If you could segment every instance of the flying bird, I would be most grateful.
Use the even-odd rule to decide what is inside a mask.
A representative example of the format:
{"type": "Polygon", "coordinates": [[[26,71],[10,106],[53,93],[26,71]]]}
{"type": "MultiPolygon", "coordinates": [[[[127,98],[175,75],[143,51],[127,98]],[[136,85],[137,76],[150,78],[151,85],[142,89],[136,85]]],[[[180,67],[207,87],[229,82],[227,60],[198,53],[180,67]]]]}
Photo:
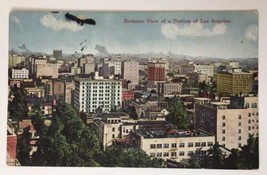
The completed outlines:
{"type": "Polygon", "coordinates": [[[51,13],[59,13],[59,11],[51,11],[51,13]]]}
{"type": "Polygon", "coordinates": [[[92,18],[82,19],[76,16],[69,13],[66,13],[65,16],[68,20],[72,20],[77,22],[77,24],[83,26],[85,24],[94,25],[96,24],[95,20],[91,19],[92,18]]]}

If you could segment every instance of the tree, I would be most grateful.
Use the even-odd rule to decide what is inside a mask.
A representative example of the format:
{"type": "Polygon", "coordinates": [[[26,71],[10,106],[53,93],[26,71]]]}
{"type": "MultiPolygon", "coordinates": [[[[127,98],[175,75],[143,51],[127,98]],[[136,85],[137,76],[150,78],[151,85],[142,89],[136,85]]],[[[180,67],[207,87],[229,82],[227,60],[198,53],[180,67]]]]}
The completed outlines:
{"type": "Polygon", "coordinates": [[[185,108],[180,98],[176,97],[171,98],[168,102],[168,109],[169,113],[166,117],[166,120],[176,126],[181,129],[187,129],[189,125],[189,120],[187,114],[185,110],[185,108]]]}
{"type": "Polygon", "coordinates": [[[161,159],[149,157],[143,150],[135,148],[128,148],[126,149],[118,147],[114,145],[112,146],[106,148],[106,149],[99,160],[101,166],[108,167],[158,167],[156,168],[164,167],[164,161],[161,159]]]}
{"type": "Polygon", "coordinates": [[[131,118],[135,120],[139,119],[138,118],[138,115],[136,111],[136,108],[133,106],[129,106],[126,111],[126,113],[128,113],[131,118]]]}
{"type": "Polygon", "coordinates": [[[238,163],[240,155],[240,151],[237,149],[233,149],[232,148],[231,153],[226,159],[225,157],[225,168],[228,169],[238,169],[238,165],[239,167],[238,163]]]}
{"type": "Polygon", "coordinates": [[[16,121],[29,118],[28,114],[28,110],[27,103],[25,100],[25,99],[27,95],[26,91],[21,87],[13,86],[15,87],[11,87],[9,95],[9,100],[10,98],[8,105],[8,109],[10,116],[10,118],[16,121]]]}
{"type": "MultiPolygon", "coordinates": [[[[41,133],[38,142],[38,147],[37,152],[33,154],[32,163],[33,166],[99,166],[96,159],[100,151],[100,143],[97,137],[96,132],[92,126],[85,125],[82,120],[70,106],[65,104],[59,103],[56,107],[56,111],[55,111],[51,120],[51,124],[46,131],[41,133]]],[[[36,120],[36,126],[40,125],[44,121],[36,120]]]]}
{"type": "Polygon", "coordinates": [[[258,169],[259,167],[259,148],[258,137],[254,137],[251,135],[250,135],[247,141],[247,145],[244,145],[241,149],[240,154],[240,158],[238,162],[238,168],[243,169],[258,169]]]}
{"type": "Polygon", "coordinates": [[[224,168],[224,162],[225,156],[220,148],[220,146],[218,142],[216,142],[208,151],[208,155],[212,157],[212,163],[211,168],[217,169],[221,169],[224,168]]]}

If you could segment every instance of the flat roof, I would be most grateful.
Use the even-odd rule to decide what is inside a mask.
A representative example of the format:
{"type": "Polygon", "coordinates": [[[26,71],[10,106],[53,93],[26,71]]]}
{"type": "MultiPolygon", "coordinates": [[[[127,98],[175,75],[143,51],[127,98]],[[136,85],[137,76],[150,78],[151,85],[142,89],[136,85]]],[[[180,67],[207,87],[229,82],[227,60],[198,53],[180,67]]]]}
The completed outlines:
{"type": "Polygon", "coordinates": [[[212,134],[202,130],[197,130],[193,133],[191,133],[190,131],[172,130],[168,131],[170,132],[159,131],[155,131],[151,132],[147,131],[140,131],[136,132],[137,134],[147,139],[160,138],[176,138],[193,137],[203,137],[214,136],[212,134]]]}

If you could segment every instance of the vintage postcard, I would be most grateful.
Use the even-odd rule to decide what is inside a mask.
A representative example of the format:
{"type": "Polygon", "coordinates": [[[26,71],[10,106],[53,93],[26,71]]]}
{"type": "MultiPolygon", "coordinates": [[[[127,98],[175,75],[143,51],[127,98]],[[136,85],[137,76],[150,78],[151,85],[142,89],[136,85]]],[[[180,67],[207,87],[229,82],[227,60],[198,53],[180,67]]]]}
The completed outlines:
{"type": "Polygon", "coordinates": [[[259,47],[259,15],[257,10],[187,11],[108,11],[50,10],[17,10],[9,12],[8,78],[7,125],[6,166],[41,167],[140,168],[170,169],[245,170],[258,170],[260,165],[259,132],[260,122],[258,93],[259,47]]]}

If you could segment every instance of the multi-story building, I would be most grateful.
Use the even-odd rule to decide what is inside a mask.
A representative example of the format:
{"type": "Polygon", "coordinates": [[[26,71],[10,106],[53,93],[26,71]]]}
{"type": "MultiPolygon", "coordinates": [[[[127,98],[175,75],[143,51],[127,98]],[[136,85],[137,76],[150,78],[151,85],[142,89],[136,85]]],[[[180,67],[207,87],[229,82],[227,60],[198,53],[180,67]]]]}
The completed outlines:
{"type": "Polygon", "coordinates": [[[240,147],[247,144],[247,140],[250,134],[258,137],[259,128],[258,130],[258,97],[250,96],[245,97],[230,97],[230,103],[222,102],[212,102],[206,98],[195,98],[195,127],[215,134],[217,142],[222,145],[229,149],[236,148],[240,147]]]}
{"type": "Polygon", "coordinates": [[[77,111],[90,112],[95,112],[96,108],[100,108],[104,111],[110,111],[115,108],[117,108],[121,106],[122,98],[122,88],[121,81],[117,80],[107,79],[100,79],[80,78],[74,78],[75,83],[74,98],[74,107],[77,111]]]}
{"type": "Polygon", "coordinates": [[[180,83],[170,83],[164,82],[166,83],[158,83],[158,94],[161,95],[165,95],[175,93],[181,93],[182,89],[182,84],[180,83]]]}
{"type": "Polygon", "coordinates": [[[62,50],[53,50],[53,57],[57,59],[57,60],[62,59],[62,50]]]}
{"type": "Polygon", "coordinates": [[[195,70],[195,66],[194,65],[184,64],[183,65],[179,65],[179,68],[178,69],[180,74],[187,74],[191,73],[195,70]]]}
{"type": "Polygon", "coordinates": [[[220,94],[224,93],[225,94],[248,94],[252,92],[253,82],[253,75],[252,73],[240,72],[231,72],[233,73],[225,72],[218,72],[217,75],[217,93],[220,94]]]}
{"type": "Polygon", "coordinates": [[[17,152],[16,148],[17,144],[17,135],[16,135],[13,127],[9,122],[7,125],[7,140],[6,155],[7,153],[6,158],[6,164],[9,166],[20,166],[20,164],[18,160],[16,158],[16,154],[17,156],[16,152],[17,152]]]}
{"type": "Polygon", "coordinates": [[[9,67],[25,67],[25,57],[23,56],[11,54],[9,54],[9,67]]]}
{"type": "Polygon", "coordinates": [[[180,131],[173,129],[168,131],[157,131],[159,130],[151,131],[144,131],[140,130],[135,133],[131,134],[130,138],[130,142],[131,146],[142,149],[150,156],[155,157],[161,158],[165,160],[170,159],[179,162],[183,160],[183,159],[187,159],[194,155],[198,157],[200,161],[206,159],[207,152],[213,145],[215,142],[215,137],[211,134],[202,130],[198,130],[193,133],[186,131],[180,131]]]}
{"type": "Polygon", "coordinates": [[[46,63],[48,64],[37,64],[36,67],[36,73],[35,77],[37,78],[45,76],[46,77],[52,76],[50,77],[54,78],[58,78],[58,65],[56,64],[50,63],[46,63]]]}
{"type": "Polygon", "coordinates": [[[188,75],[188,84],[189,84],[194,87],[198,87],[198,85],[201,81],[201,83],[207,80],[208,78],[209,77],[205,74],[194,72],[189,74],[188,75]]]}
{"type": "Polygon", "coordinates": [[[11,75],[12,79],[29,79],[29,70],[28,70],[25,68],[18,69],[12,68],[12,77],[11,75]]]}
{"type": "Polygon", "coordinates": [[[134,86],[138,84],[139,82],[139,62],[133,61],[126,61],[122,62],[122,74],[124,79],[129,80],[131,81],[130,85],[134,86]]]}
{"type": "Polygon", "coordinates": [[[212,65],[199,65],[198,64],[194,65],[195,67],[195,71],[199,73],[204,74],[210,77],[213,77],[214,75],[214,66],[212,65]]]}
{"type": "Polygon", "coordinates": [[[158,62],[154,63],[155,62],[149,62],[148,65],[147,71],[147,75],[148,81],[158,82],[159,81],[165,81],[165,63],[158,62]]]}

